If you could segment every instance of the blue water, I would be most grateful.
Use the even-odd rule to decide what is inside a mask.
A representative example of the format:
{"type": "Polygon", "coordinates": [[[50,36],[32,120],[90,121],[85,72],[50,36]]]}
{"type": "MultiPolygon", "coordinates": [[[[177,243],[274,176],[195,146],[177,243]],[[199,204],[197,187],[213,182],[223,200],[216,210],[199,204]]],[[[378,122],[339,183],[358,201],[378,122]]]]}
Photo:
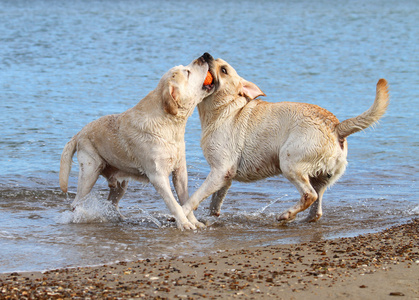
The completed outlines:
{"type": "MultiPolygon", "coordinates": [[[[306,241],[372,232],[419,216],[419,137],[419,1],[330,1],[214,1],[203,3],[192,1],[1,1],[0,5],[0,227],[0,272],[35,270],[98,264],[149,257],[201,255],[222,249],[306,241]],[[162,74],[175,65],[186,64],[206,51],[227,60],[242,77],[255,83],[266,93],[268,102],[293,101],[314,103],[331,111],[341,120],[360,114],[372,104],[375,96],[375,85],[379,78],[386,78],[390,84],[391,102],[388,112],[376,127],[349,137],[348,172],[324,195],[324,216],[317,224],[306,224],[300,221],[305,214],[289,226],[279,226],[274,219],[276,215],[296,202],[299,194],[282,176],[248,184],[233,183],[218,219],[208,217],[209,201],[203,201],[196,214],[210,225],[208,229],[195,232],[178,232],[163,202],[151,186],[132,182],[125,197],[121,201],[121,211],[127,218],[125,222],[114,223],[106,205],[107,187],[104,178],[99,180],[84,212],[75,215],[68,208],[76,192],[77,164],[72,167],[68,197],[58,187],[59,160],[64,144],[87,123],[103,115],[122,112],[131,107],[155,87],[162,74]]],[[[210,170],[199,147],[200,131],[199,118],[196,110],[187,124],[186,140],[190,195],[200,186],[210,170]]]]}

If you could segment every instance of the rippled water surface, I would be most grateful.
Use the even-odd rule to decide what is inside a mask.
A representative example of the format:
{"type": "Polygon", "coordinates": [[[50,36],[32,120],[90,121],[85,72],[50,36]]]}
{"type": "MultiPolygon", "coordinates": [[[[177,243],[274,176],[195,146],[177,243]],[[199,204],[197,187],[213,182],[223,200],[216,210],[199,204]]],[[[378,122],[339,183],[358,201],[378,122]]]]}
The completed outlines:
{"type": "MultiPolygon", "coordinates": [[[[257,1],[214,1],[205,5],[191,1],[6,1],[0,1],[0,238],[0,272],[47,269],[71,266],[91,265],[150,257],[200,255],[219,250],[251,246],[298,242],[373,232],[419,215],[418,185],[419,163],[419,102],[419,3],[415,1],[257,1]],[[100,179],[83,209],[70,213],[69,206],[76,192],[77,164],[73,166],[68,195],[64,195],[58,188],[58,174],[61,151],[66,142],[87,123],[103,115],[122,112],[131,107],[155,87],[162,74],[174,65],[186,64],[205,52],[225,59],[246,79],[256,83],[268,95],[267,100],[309,102],[327,108],[341,120],[360,114],[372,104],[375,96],[375,85],[379,78],[385,78],[390,82],[391,102],[388,112],[376,127],[349,137],[348,172],[324,196],[324,216],[317,224],[307,224],[301,221],[305,214],[287,226],[278,226],[275,215],[297,202],[298,194],[294,187],[281,176],[249,184],[233,183],[219,218],[208,217],[208,200],[203,202],[196,215],[210,225],[205,231],[181,232],[176,229],[162,200],[151,186],[132,182],[125,197],[119,202],[126,221],[114,222],[113,213],[106,204],[107,186],[104,179],[100,179]]],[[[190,194],[196,190],[210,171],[199,146],[200,132],[199,116],[196,111],[188,121],[186,139],[190,194]]]]}

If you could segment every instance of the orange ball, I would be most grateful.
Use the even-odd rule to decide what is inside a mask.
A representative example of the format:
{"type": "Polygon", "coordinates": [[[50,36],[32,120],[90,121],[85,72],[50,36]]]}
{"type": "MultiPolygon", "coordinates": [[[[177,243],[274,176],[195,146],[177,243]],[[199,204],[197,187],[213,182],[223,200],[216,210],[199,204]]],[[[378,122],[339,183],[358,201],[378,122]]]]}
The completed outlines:
{"type": "Polygon", "coordinates": [[[204,85],[208,85],[212,84],[213,80],[213,78],[210,72],[208,70],[207,75],[205,79],[204,84],[204,85]]]}

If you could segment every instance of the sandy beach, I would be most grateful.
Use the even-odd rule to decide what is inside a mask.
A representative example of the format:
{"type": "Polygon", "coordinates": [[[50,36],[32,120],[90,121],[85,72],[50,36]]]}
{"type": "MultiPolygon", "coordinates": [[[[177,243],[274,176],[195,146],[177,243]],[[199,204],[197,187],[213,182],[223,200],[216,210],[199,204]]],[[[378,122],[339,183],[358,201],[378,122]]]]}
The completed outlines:
{"type": "Polygon", "coordinates": [[[133,262],[122,262],[112,265],[51,270],[43,272],[19,272],[0,274],[0,299],[129,299],[133,298],[156,299],[331,299],[392,299],[400,297],[404,299],[419,299],[419,219],[413,219],[408,223],[390,228],[378,233],[363,235],[351,238],[343,238],[298,244],[273,246],[235,250],[225,249],[204,257],[169,258],[140,260],[133,262]]]}

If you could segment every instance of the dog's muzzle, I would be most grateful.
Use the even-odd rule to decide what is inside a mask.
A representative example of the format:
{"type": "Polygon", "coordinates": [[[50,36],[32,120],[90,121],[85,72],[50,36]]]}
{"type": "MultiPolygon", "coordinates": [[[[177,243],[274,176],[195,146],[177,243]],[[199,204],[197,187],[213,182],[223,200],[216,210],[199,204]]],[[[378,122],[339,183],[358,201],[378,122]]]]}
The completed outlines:
{"type": "Polygon", "coordinates": [[[214,60],[213,58],[209,53],[205,52],[201,57],[205,60],[204,61],[208,63],[209,64],[214,60]]]}

